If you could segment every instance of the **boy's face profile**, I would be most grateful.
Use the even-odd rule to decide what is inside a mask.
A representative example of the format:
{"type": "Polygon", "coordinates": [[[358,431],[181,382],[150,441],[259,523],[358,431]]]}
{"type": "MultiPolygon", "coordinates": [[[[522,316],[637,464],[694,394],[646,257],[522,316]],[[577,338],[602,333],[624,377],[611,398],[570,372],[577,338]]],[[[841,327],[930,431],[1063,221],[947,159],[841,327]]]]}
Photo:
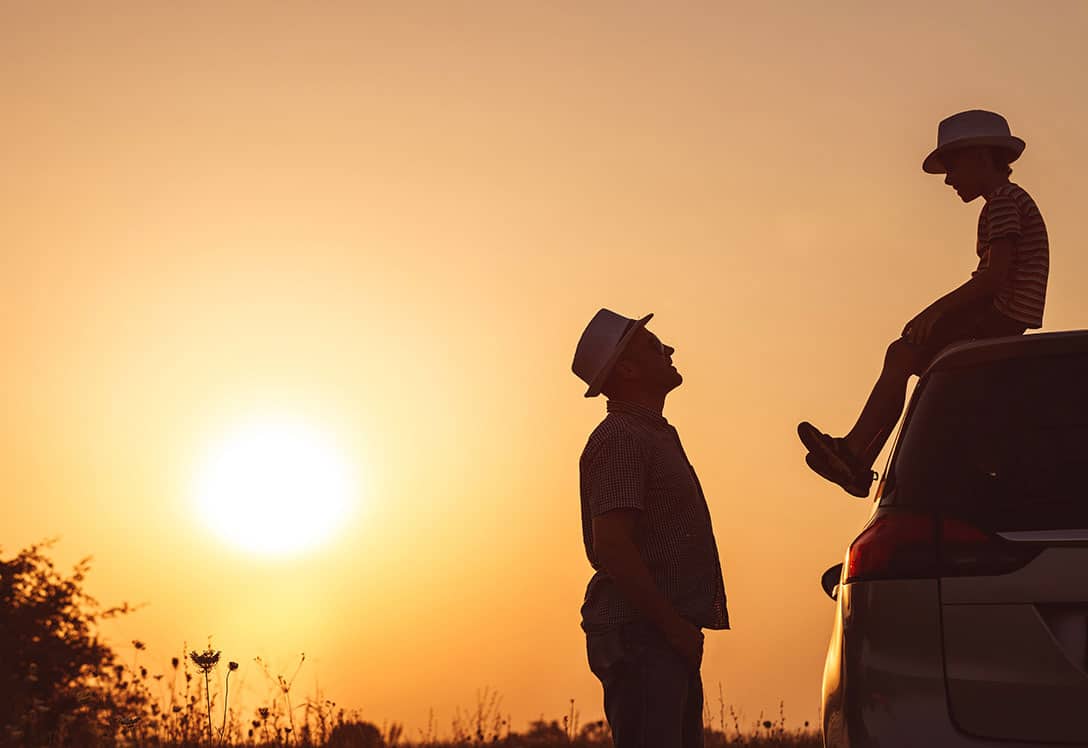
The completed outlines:
{"type": "Polygon", "coordinates": [[[970,202],[985,193],[985,186],[991,182],[995,171],[993,158],[988,148],[982,147],[970,147],[951,151],[942,155],[941,160],[946,170],[945,184],[953,187],[964,202],[970,202]]]}

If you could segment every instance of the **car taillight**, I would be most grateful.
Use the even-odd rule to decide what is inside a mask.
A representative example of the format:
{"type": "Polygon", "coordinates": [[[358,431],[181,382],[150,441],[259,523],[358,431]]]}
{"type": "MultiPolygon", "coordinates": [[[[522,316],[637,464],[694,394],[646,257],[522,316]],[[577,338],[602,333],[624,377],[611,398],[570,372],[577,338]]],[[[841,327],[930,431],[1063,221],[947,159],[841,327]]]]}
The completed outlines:
{"type": "Polygon", "coordinates": [[[908,579],[1006,574],[1020,568],[1037,556],[1041,549],[1019,546],[960,519],[942,518],[939,523],[934,513],[908,511],[890,511],[877,517],[851,544],[844,574],[847,582],[883,579],[908,579]]]}
{"type": "Polygon", "coordinates": [[[1042,546],[1033,546],[1014,543],[959,519],[946,518],[942,521],[939,554],[941,575],[946,577],[961,576],[999,575],[1009,573],[1023,567],[1041,553],[1042,546]]]}
{"type": "Polygon", "coordinates": [[[930,577],[934,576],[937,566],[936,542],[937,538],[935,518],[933,514],[904,511],[890,511],[876,517],[850,545],[845,573],[847,583],[864,580],[930,577]]]}

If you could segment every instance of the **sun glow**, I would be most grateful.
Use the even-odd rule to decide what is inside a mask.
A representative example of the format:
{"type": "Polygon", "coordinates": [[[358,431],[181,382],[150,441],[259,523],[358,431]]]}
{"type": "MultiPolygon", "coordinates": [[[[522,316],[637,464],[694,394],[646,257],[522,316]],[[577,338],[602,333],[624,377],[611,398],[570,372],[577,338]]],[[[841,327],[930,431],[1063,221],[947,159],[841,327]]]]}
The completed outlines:
{"type": "Polygon", "coordinates": [[[352,509],[356,499],[356,480],[352,466],[328,435],[306,423],[287,418],[259,418],[237,425],[209,447],[194,473],[193,498],[204,521],[224,542],[248,551],[265,555],[293,555],[311,549],[327,540],[352,509]]]}

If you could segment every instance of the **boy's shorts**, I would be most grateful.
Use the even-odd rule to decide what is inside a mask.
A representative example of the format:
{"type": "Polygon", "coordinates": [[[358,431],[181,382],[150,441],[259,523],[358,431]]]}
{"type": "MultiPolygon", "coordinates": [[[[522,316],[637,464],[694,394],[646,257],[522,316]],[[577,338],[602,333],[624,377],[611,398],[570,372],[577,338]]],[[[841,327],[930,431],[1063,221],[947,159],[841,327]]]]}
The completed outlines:
{"type": "Polygon", "coordinates": [[[974,340],[1019,335],[1024,333],[1027,326],[1022,322],[1009,318],[994,307],[992,298],[985,298],[946,313],[937,320],[932,329],[929,338],[919,346],[902,339],[915,353],[912,372],[920,376],[943,349],[952,344],[974,340]]]}

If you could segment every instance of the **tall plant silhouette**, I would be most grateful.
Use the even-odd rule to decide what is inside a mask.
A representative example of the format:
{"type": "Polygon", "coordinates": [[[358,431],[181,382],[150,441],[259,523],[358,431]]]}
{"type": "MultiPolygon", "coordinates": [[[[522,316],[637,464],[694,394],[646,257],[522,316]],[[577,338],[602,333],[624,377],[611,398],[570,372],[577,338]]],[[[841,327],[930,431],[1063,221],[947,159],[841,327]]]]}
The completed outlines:
{"type": "Polygon", "coordinates": [[[203,674],[205,682],[205,695],[207,702],[208,728],[208,734],[209,742],[213,741],[212,713],[210,685],[210,673],[218,663],[221,655],[221,651],[213,650],[209,648],[200,653],[193,651],[190,652],[190,658],[203,674]]]}
{"type": "Polygon", "coordinates": [[[128,604],[103,609],[82,587],[90,566],[90,558],[82,559],[68,575],[59,571],[47,554],[54,541],[47,541],[24,548],[11,558],[0,558],[0,661],[5,665],[0,670],[0,745],[80,744],[124,724],[129,712],[139,713],[143,706],[140,694],[130,690],[122,700],[108,677],[120,668],[115,652],[99,639],[98,621],[132,611],[128,604]]]}

